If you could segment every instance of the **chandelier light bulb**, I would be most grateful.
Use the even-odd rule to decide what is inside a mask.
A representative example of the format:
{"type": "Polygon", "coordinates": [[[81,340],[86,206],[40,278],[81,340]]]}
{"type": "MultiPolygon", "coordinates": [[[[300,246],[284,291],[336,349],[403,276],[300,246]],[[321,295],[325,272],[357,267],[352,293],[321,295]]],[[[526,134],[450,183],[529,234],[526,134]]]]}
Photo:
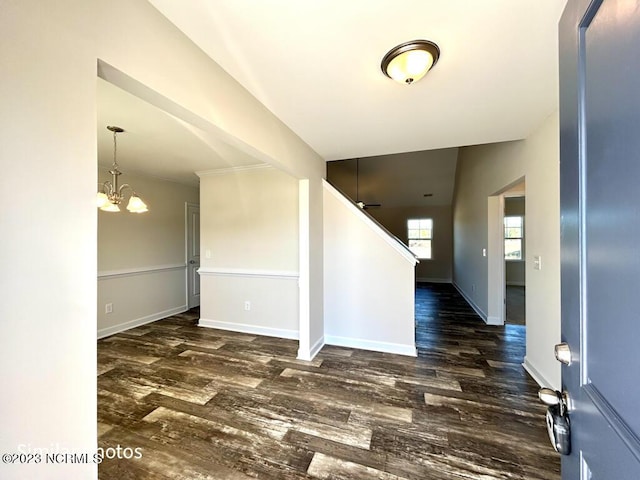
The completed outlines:
{"type": "Polygon", "coordinates": [[[110,202],[106,202],[108,203],[101,207],[100,206],[100,210],[107,212],[120,212],[120,209],[118,205],[110,202]]]}
{"type": "Polygon", "coordinates": [[[143,213],[148,211],[147,205],[143,202],[141,198],[135,193],[133,193],[129,201],[127,206],[127,210],[133,213],[143,213]]]}
{"type": "Polygon", "coordinates": [[[109,203],[109,200],[107,196],[104,192],[99,192],[98,191],[96,200],[97,204],[97,207],[101,209],[109,203]]]}

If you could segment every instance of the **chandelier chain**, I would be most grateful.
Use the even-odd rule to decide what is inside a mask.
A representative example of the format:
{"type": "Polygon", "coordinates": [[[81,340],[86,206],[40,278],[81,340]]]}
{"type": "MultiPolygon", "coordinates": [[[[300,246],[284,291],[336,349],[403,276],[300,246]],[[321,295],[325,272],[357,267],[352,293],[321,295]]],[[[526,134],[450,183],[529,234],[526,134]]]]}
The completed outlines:
{"type": "Polygon", "coordinates": [[[118,167],[117,162],[117,141],[116,139],[117,133],[114,129],[113,134],[114,151],[113,158],[113,167],[117,168],[118,167]]]}

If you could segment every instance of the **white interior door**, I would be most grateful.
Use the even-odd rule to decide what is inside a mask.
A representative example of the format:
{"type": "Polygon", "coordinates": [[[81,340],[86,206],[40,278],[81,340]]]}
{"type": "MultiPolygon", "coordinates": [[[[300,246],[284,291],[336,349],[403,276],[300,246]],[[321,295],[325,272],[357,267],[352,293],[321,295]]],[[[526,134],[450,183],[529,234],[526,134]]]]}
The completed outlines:
{"type": "Polygon", "coordinates": [[[186,227],[187,231],[187,281],[188,303],[188,307],[192,308],[200,305],[200,278],[198,272],[200,265],[200,228],[199,205],[187,204],[187,211],[186,227]]]}

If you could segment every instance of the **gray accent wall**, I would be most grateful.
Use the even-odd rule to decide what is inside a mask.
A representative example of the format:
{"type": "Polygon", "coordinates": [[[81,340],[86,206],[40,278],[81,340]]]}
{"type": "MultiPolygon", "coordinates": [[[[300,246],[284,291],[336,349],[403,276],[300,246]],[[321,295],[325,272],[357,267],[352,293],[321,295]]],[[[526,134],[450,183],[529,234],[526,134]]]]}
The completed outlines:
{"type": "Polygon", "coordinates": [[[367,209],[367,212],[379,222],[396,237],[406,244],[408,243],[407,234],[407,220],[417,218],[429,218],[433,219],[432,259],[421,259],[415,270],[416,281],[442,282],[449,283],[452,279],[453,236],[452,219],[452,208],[448,205],[442,206],[385,208],[385,207],[367,209]]]}
{"type": "Polygon", "coordinates": [[[511,215],[512,216],[518,215],[525,216],[525,197],[523,196],[521,197],[509,197],[505,198],[505,206],[504,211],[507,216],[511,215]]]}
{"type": "Polygon", "coordinates": [[[488,248],[488,198],[499,193],[522,178],[525,174],[526,141],[517,141],[460,148],[453,209],[454,251],[453,275],[455,284],[486,318],[488,307],[488,268],[487,257],[483,257],[483,250],[488,248]]]}
{"type": "Polygon", "coordinates": [[[381,204],[367,209],[367,213],[370,215],[401,241],[407,244],[407,220],[413,218],[430,218],[434,220],[433,259],[420,259],[416,267],[415,275],[417,281],[452,282],[453,235],[452,220],[452,200],[457,164],[458,148],[404,153],[365,158],[334,161],[327,162],[327,180],[342,193],[354,201],[361,200],[369,204],[381,204]]]}

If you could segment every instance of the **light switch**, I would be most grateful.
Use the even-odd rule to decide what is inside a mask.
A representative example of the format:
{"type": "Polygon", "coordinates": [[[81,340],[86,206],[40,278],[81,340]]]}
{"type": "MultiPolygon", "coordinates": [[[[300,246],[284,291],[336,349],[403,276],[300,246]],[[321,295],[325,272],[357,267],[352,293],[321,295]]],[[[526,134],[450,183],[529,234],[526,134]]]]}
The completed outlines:
{"type": "Polygon", "coordinates": [[[487,250],[488,249],[484,248],[482,250],[482,256],[485,257],[487,256],[487,250]]]}
{"type": "Polygon", "coordinates": [[[533,268],[536,270],[541,270],[542,266],[542,263],[541,256],[534,256],[533,259],[533,268]]]}
{"type": "Polygon", "coordinates": [[[205,252],[205,257],[208,259],[212,258],[211,257],[211,250],[207,249],[205,252]]]}

